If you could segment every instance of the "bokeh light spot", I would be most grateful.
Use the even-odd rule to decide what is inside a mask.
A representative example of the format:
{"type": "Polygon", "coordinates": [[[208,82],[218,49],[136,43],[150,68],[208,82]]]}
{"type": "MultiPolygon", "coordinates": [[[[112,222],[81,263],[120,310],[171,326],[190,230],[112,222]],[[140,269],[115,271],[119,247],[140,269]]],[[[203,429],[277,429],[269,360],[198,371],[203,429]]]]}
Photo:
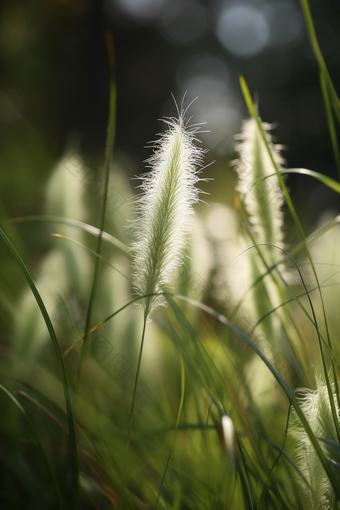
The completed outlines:
{"type": "Polygon", "coordinates": [[[203,34],[207,26],[207,18],[205,10],[201,4],[195,0],[187,0],[179,2],[172,1],[162,12],[160,18],[159,27],[161,32],[164,37],[172,42],[179,44],[184,44],[193,41],[203,34]]]}
{"type": "Polygon", "coordinates": [[[221,14],[218,20],[216,30],[218,38],[225,49],[237,56],[242,57],[249,57],[260,53],[266,46],[268,42],[270,33],[268,23],[266,17],[259,9],[246,5],[234,5],[225,9],[221,14]]]}
{"type": "Polygon", "coordinates": [[[301,40],[304,30],[304,24],[301,12],[294,3],[285,1],[277,1],[269,4],[264,11],[270,28],[270,44],[277,47],[291,47],[301,40]]]}
{"type": "Polygon", "coordinates": [[[157,17],[161,9],[168,0],[117,0],[117,3],[119,6],[125,13],[137,18],[148,20],[149,19],[153,19],[157,17]]]}

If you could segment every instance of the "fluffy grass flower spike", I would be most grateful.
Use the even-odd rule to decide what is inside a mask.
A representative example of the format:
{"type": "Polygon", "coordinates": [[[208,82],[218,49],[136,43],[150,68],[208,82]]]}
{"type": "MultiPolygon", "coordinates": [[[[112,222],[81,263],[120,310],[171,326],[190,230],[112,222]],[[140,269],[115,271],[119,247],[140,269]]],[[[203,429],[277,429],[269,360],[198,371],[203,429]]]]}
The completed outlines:
{"type": "MultiPolygon", "coordinates": [[[[293,428],[291,434],[293,440],[292,449],[295,455],[298,466],[303,474],[306,481],[299,479],[304,507],[313,510],[328,510],[340,508],[339,502],[336,502],[336,496],[326,473],[322,468],[320,460],[303,426],[294,413],[293,428]]],[[[340,450],[336,427],[334,422],[326,383],[322,381],[320,375],[316,375],[316,382],[317,389],[314,391],[306,389],[301,391],[302,395],[300,399],[302,409],[311,427],[332,467],[335,476],[340,484],[339,466],[340,462],[340,450]]],[[[336,408],[336,416],[339,421],[339,411],[335,391],[335,387],[333,383],[332,387],[336,408]]]]}
{"type": "MultiPolygon", "coordinates": [[[[267,244],[268,246],[261,246],[260,251],[252,250],[249,255],[249,262],[254,283],[270,266],[278,262],[282,256],[280,251],[272,246],[283,246],[283,214],[282,209],[284,198],[273,164],[254,117],[243,122],[241,133],[235,137],[238,142],[235,149],[240,157],[234,162],[238,176],[237,190],[245,210],[248,216],[249,226],[246,230],[248,240],[252,245],[267,244]]],[[[253,292],[253,297],[252,301],[255,305],[252,321],[256,322],[282,301],[282,285],[272,272],[266,279],[257,284],[253,292]]],[[[282,168],[284,161],[280,153],[282,146],[273,143],[270,131],[272,125],[262,122],[264,132],[274,159],[278,167],[282,168]]],[[[276,319],[272,315],[260,326],[268,338],[278,337],[279,333],[274,325],[276,319]]]]}
{"type": "MultiPolygon", "coordinates": [[[[188,106],[184,111],[182,107],[178,118],[170,118],[162,119],[168,126],[167,131],[153,144],[154,152],[147,162],[152,170],[141,176],[142,182],[140,186],[143,192],[137,199],[137,212],[138,216],[133,227],[135,232],[136,240],[132,247],[134,254],[134,286],[138,295],[147,295],[159,293],[171,282],[177,267],[182,263],[187,234],[190,229],[193,212],[193,204],[199,201],[199,189],[194,186],[200,180],[199,176],[205,151],[195,145],[196,135],[200,129],[201,125],[189,125],[185,118],[188,106]]],[[[164,303],[164,297],[152,296],[144,299],[141,303],[147,317],[154,310],[164,303]]]]}
{"type": "Polygon", "coordinates": [[[202,124],[189,124],[191,118],[186,120],[185,116],[189,106],[183,110],[184,96],[178,118],[168,118],[162,119],[169,127],[153,145],[154,153],[147,161],[151,171],[141,176],[142,182],[140,186],[143,192],[137,199],[137,217],[133,226],[136,239],[132,247],[134,254],[133,266],[134,272],[134,289],[139,296],[147,296],[140,301],[144,311],[144,323],[132,401],[127,441],[129,447],[139,375],[145,336],[146,324],[151,312],[166,302],[163,296],[158,295],[172,280],[177,267],[182,263],[188,232],[192,223],[193,205],[199,201],[199,189],[195,186],[200,179],[199,175],[202,169],[203,156],[206,151],[196,146],[197,136],[202,124]]]}
{"type": "MultiPolygon", "coordinates": [[[[241,134],[235,137],[239,142],[235,148],[239,154],[239,158],[236,162],[236,167],[239,179],[237,189],[243,199],[245,208],[249,216],[249,220],[258,243],[265,243],[282,246],[283,232],[283,216],[281,208],[284,202],[283,194],[276,176],[264,179],[269,176],[275,174],[275,170],[256,123],[255,119],[251,118],[243,122],[241,134]]],[[[272,126],[266,123],[261,123],[264,130],[274,158],[279,168],[283,165],[284,161],[280,153],[282,146],[277,144],[273,144],[270,130],[272,126]]]]}

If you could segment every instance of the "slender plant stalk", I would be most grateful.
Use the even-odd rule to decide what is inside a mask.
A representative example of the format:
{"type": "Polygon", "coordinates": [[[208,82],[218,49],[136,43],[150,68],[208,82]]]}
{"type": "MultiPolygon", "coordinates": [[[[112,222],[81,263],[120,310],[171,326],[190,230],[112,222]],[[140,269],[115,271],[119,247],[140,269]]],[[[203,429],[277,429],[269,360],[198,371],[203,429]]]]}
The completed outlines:
{"type": "Polygon", "coordinates": [[[320,79],[321,89],[324,101],[325,110],[328,126],[331,141],[335,160],[337,168],[339,180],[340,180],[340,158],[339,149],[337,141],[337,137],[334,123],[332,110],[328,91],[326,79],[323,72],[320,68],[320,79]]]}
{"type": "MultiPolygon", "coordinates": [[[[270,148],[254,105],[248,88],[244,78],[240,75],[240,85],[249,111],[256,121],[260,133],[265,144],[278,178],[285,198],[291,214],[300,234],[306,252],[318,287],[321,301],[325,326],[327,334],[327,340],[330,348],[332,351],[332,346],[326,313],[323,297],[315,267],[310,253],[303,229],[282,176],[270,149],[270,148]]],[[[340,443],[340,427],[338,422],[335,404],[334,397],[330,382],[324,353],[319,329],[317,319],[312,307],[313,316],[316,328],[323,366],[328,392],[333,417],[337,432],[338,439],[340,443]]],[[[334,372],[335,372],[335,368],[332,362],[334,372]]]]}
{"type": "Polygon", "coordinates": [[[175,297],[185,302],[189,303],[207,313],[213,317],[233,332],[248,345],[255,354],[261,359],[271,372],[281,387],[288,398],[290,403],[294,408],[304,427],[308,436],[316,451],[322,465],[327,474],[329,479],[338,498],[340,501],[340,488],[336,477],[324,453],[307,420],[303,411],[299,405],[297,400],[293,393],[280,375],[267,358],[261,351],[257,345],[245,334],[238,328],[230,322],[228,318],[217,312],[209,306],[182,295],[168,293],[164,293],[164,295],[171,307],[179,313],[180,311],[171,298],[175,297]]]}
{"type": "Polygon", "coordinates": [[[144,316],[143,330],[139,355],[136,374],[133,394],[130,414],[128,430],[127,439],[127,450],[129,450],[130,442],[130,438],[132,429],[134,413],[135,403],[138,384],[142,357],[144,343],[146,327],[147,319],[147,313],[145,313],[144,316]]]}
{"type": "Polygon", "coordinates": [[[312,17],[308,0],[300,0],[301,5],[305,19],[305,21],[311,45],[318,63],[319,67],[325,78],[332,100],[333,107],[336,115],[340,124],[340,101],[338,97],[330,76],[320,49],[316,35],[315,29],[312,17]]]}
{"type": "Polygon", "coordinates": [[[181,351],[179,351],[180,356],[181,370],[181,395],[179,408],[176,423],[173,437],[170,450],[164,471],[159,489],[155,507],[155,510],[157,510],[158,505],[162,490],[165,478],[167,472],[171,457],[173,449],[177,431],[183,406],[184,401],[185,387],[185,370],[184,363],[181,351]]]}
{"type": "MultiPolygon", "coordinates": [[[[101,254],[102,242],[102,236],[104,231],[106,210],[110,168],[111,161],[114,144],[116,128],[116,94],[115,67],[114,46],[111,32],[106,32],[105,36],[108,54],[110,73],[110,100],[106,147],[105,160],[105,180],[103,200],[100,227],[100,233],[98,237],[96,252],[99,256],[101,254]]],[[[87,334],[90,328],[97,288],[99,275],[100,259],[96,258],[95,262],[93,279],[87,313],[84,337],[86,337],[82,345],[81,357],[78,375],[78,389],[80,383],[81,375],[84,362],[87,354],[88,344],[87,334]]]]}
{"type": "Polygon", "coordinates": [[[63,356],[64,358],[77,344],[96,331],[112,318],[129,306],[139,301],[140,300],[153,296],[159,296],[159,294],[153,294],[151,295],[145,295],[139,296],[130,301],[126,304],[113,313],[105,319],[96,325],[87,332],[86,337],[85,335],[76,340],[64,353],[63,356]]]}

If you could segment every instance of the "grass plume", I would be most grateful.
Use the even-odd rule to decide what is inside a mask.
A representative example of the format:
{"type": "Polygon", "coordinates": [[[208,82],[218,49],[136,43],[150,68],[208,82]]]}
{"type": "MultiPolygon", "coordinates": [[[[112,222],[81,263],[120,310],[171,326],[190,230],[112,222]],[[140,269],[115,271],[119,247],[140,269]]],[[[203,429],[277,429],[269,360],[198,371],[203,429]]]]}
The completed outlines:
{"type": "MultiPolygon", "coordinates": [[[[136,239],[132,246],[134,257],[133,265],[134,271],[134,286],[138,295],[147,295],[161,292],[163,288],[171,282],[177,267],[181,264],[187,234],[190,229],[193,212],[193,204],[199,202],[199,189],[194,185],[200,180],[199,175],[203,159],[204,151],[195,144],[196,137],[201,125],[189,125],[185,118],[187,109],[182,108],[178,118],[168,118],[163,120],[168,126],[168,130],[153,144],[154,152],[147,162],[152,170],[141,176],[142,182],[140,186],[143,192],[137,199],[137,212],[138,216],[133,225],[136,239]]],[[[164,304],[164,298],[156,296],[143,299],[141,304],[147,316],[158,307],[164,304]]]]}

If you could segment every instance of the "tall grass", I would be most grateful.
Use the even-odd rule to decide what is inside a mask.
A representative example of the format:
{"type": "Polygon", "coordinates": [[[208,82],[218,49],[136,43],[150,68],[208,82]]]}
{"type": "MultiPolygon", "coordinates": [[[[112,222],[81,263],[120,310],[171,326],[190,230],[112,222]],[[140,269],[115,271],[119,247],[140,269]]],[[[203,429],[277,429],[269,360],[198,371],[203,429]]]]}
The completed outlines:
{"type": "MultiPolygon", "coordinates": [[[[338,372],[340,367],[338,342],[339,320],[338,266],[324,246],[339,246],[339,217],[328,219],[307,236],[285,183],[284,173],[295,172],[314,178],[339,193],[339,183],[310,169],[285,169],[243,77],[239,81],[250,116],[235,146],[238,170],[235,209],[214,200],[212,185],[211,207],[200,207],[196,185],[202,156],[194,136],[199,127],[185,124],[183,109],[156,146],[151,171],[144,175],[136,216],[130,216],[134,193],[116,159],[111,157],[114,143],[116,106],[113,45],[108,38],[111,76],[107,147],[104,165],[104,193],[99,203],[83,184],[81,170],[71,176],[67,168],[68,152],[53,172],[46,194],[46,215],[12,219],[19,233],[30,221],[43,236],[42,225],[53,234],[50,250],[35,267],[23,258],[3,229],[0,234],[27,285],[15,303],[7,303],[13,319],[13,335],[8,345],[3,344],[0,365],[2,464],[4,476],[0,496],[6,508],[62,508],[253,509],[338,508],[340,504],[339,465],[340,437],[338,372]],[[301,238],[296,246],[289,244],[284,218],[289,216],[301,238]],[[128,218],[137,226],[131,234],[125,227],[128,218]],[[267,190],[266,200],[253,189],[267,190]],[[98,227],[91,223],[100,209],[98,227]],[[108,207],[112,195],[116,207],[108,207]],[[245,162],[250,166],[245,179],[245,162]],[[193,203],[198,216],[193,219],[193,203]]],[[[320,81],[336,165],[340,164],[334,119],[339,120],[339,101],[318,45],[307,0],[301,0],[307,28],[320,70],[320,81]]],[[[204,174],[215,176],[213,165],[204,174]]]]}

